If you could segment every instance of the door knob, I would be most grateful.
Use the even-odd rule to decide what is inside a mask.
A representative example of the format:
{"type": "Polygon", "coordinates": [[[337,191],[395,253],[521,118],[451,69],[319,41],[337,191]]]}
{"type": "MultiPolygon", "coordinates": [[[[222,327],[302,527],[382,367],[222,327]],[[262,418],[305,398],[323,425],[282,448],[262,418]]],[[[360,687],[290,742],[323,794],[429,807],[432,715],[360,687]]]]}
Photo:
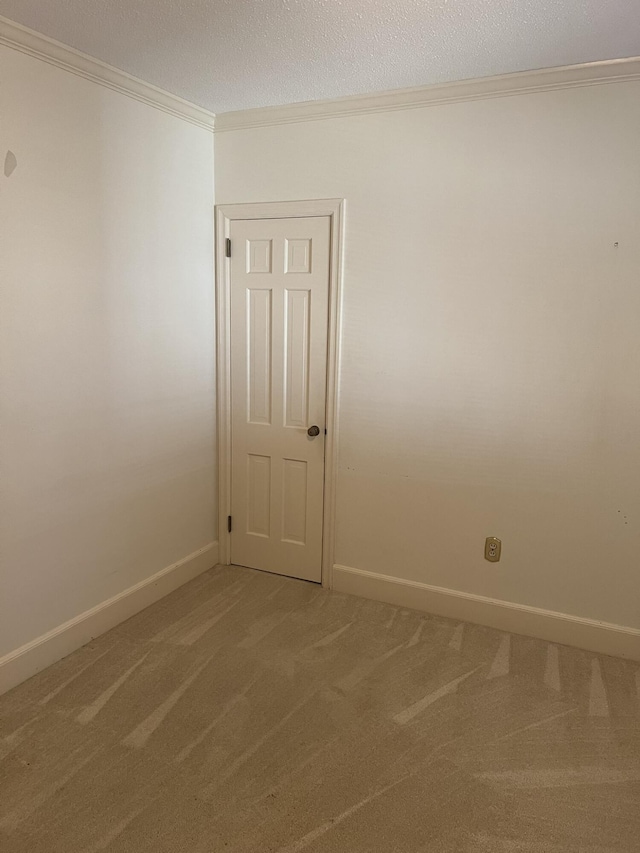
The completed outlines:
{"type": "Polygon", "coordinates": [[[316,425],[312,425],[314,426],[309,427],[307,431],[307,434],[311,437],[315,437],[319,435],[320,433],[320,428],[316,425]]]}

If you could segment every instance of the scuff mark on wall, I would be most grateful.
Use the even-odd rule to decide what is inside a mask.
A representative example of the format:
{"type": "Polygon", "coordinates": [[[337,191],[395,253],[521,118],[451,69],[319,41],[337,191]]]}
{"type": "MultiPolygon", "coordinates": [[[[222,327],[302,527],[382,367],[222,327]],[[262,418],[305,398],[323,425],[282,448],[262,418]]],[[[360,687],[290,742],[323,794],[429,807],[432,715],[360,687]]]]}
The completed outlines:
{"type": "Polygon", "coordinates": [[[10,177],[16,169],[17,165],[17,160],[15,155],[10,149],[6,154],[4,164],[4,173],[5,177],[10,177]]]}

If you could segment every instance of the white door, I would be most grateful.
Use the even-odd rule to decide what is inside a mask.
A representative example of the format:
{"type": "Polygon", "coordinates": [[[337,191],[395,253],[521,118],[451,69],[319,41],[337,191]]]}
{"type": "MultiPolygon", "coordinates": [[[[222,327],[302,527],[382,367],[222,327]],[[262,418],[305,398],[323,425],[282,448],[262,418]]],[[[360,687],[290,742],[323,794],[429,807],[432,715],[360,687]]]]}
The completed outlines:
{"type": "Polygon", "coordinates": [[[230,271],[231,309],[231,563],[319,582],[321,578],[322,543],[330,240],[330,217],[306,217],[256,220],[233,220],[230,225],[231,250],[230,271]]]}

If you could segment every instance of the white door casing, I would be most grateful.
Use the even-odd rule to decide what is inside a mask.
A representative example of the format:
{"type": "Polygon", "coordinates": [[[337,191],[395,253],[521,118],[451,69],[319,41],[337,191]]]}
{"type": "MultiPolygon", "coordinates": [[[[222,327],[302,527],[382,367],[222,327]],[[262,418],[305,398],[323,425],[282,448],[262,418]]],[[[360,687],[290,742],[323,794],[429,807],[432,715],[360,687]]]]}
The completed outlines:
{"type": "Polygon", "coordinates": [[[324,463],[330,258],[330,220],[327,216],[232,221],[230,228],[231,251],[230,268],[231,411],[231,563],[319,582],[321,578],[322,556],[324,463]],[[318,435],[309,436],[309,427],[318,427],[318,435]]]}

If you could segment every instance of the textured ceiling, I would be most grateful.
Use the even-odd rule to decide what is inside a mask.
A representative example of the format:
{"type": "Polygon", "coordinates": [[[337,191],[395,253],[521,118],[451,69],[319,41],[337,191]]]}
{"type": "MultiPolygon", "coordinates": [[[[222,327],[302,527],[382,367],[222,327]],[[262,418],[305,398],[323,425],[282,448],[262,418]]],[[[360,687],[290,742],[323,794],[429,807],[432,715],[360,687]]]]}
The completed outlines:
{"type": "Polygon", "coordinates": [[[0,0],[0,14],[78,49],[215,112],[325,98],[640,54],[640,0],[0,0]]]}

